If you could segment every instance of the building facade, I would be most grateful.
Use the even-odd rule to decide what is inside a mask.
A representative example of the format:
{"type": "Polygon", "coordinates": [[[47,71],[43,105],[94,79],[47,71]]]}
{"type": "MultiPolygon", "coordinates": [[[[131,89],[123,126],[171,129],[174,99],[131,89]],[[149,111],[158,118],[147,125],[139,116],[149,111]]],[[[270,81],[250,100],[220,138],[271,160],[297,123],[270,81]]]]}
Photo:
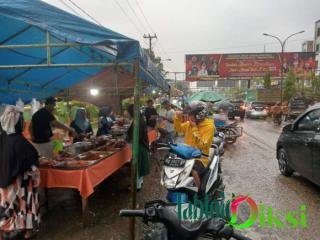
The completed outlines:
{"type": "Polygon", "coordinates": [[[315,35],[314,44],[314,48],[316,55],[317,67],[316,72],[319,76],[320,72],[320,20],[318,20],[315,24],[315,35]]]}
{"type": "Polygon", "coordinates": [[[302,52],[313,52],[314,50],[313,51],[314,47],[314,42],[312,41],[306,41],[302,43],[302,52]]]}

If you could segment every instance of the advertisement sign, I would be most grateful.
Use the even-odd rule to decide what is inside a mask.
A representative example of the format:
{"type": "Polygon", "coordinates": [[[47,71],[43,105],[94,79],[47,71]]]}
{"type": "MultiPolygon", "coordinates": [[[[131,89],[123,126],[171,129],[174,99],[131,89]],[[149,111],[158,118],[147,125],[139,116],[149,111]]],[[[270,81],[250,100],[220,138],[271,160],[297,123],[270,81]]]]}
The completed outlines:
{"type": "MultiPolygon", "coordinates": [[[[186,80],[191,81],[233,79],[246,79],[254,77],[263,77],[269,72],[272,77],[281,77],[281,53],[242,53],[240,54],[212,54],[190,55],[186,55],[186,80]]],[[[289,53],[284,53],[283,58],[283,69],[285,74],[291,70],[299,77],[306,79],[310,76],[310,73],[314,72],[316,64],[315,61],[315,53],[303,52],[295,53],[294,51],[289,53]]]]}

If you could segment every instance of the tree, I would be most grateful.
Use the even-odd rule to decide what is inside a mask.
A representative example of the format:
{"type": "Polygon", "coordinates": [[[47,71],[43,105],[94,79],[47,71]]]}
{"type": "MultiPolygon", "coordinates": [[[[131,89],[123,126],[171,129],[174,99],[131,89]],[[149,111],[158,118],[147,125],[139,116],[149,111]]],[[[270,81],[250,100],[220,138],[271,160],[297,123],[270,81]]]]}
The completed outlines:
{"type": "Polygon", "coordinates": [[[296,92],[296,88],[295,84],[296,82],[296,78],[295,74],[291,71],[290,70],[287,76],[285,81],[284,92],[284,99],[286,100],[290,100],[290,99],[296,92]]]}
{"type": "Polygon", "coordinates": [[[313,94],[314,94],[316,98],[320,98],[320,76],[315,76],[313,80],[312,81],[312,86],[313,94]]]}
{"type": "Polygon", "coordinates": [[[271,75],[269,71],[264,77],[263,80],[264,87],[267,89],[270,89],[271,87],[271,75]]]}

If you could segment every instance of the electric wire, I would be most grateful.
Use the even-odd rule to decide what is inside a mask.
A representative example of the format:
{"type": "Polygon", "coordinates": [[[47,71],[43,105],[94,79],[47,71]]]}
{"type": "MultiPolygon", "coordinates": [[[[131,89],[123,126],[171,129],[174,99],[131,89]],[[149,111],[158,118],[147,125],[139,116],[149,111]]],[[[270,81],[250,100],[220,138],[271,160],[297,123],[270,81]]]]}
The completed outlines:
{"type": "Polygon", "coordinates": [[[87,12],[74,2],[72,0],[68,0],[69,2],[83,13],[87,16],[93,21],[102,27],[104,26],[87,12]]]}

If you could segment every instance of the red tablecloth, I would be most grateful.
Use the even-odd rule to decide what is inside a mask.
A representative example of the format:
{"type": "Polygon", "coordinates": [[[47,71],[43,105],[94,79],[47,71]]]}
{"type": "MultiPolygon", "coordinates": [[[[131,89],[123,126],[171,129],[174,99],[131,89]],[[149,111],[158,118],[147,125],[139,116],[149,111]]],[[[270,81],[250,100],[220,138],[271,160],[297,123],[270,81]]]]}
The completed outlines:
{"type": "MultiPolygon", "coordinates": [[[[40,167],[41,177],[41,186],[45,188],[73,188],[78,190],[83,198],[89,197],[94,191],[94,187],[95,187],[123,166],[125,163],[130,162],[132,156],[132,152],[130,146],[128,145],[120,151],[105,159],[94,165],[84,169],[76,170],[66,170],[51,168],[40,167]]],[[[149,142],[152,143],[157,139],[157,132],[154,130],[149,130],[148,133],[149,142]]]]}
{"type": "Polygon", "coordinates": [[[126,162],[130,162],[131,157],[132,153],[129,145],[128,145],[122,149],[122,150],[103,160],[96,164],[85,169],[77,170],[66,170],[51,168],[46,168],[40,167],[41,177],[41,186],[47,188],[74,188],[79,190],[80,194],[83,198],[89,197],[94,191],[94,187],[101,183],[105,179],[122,167],[126,162]]]}

